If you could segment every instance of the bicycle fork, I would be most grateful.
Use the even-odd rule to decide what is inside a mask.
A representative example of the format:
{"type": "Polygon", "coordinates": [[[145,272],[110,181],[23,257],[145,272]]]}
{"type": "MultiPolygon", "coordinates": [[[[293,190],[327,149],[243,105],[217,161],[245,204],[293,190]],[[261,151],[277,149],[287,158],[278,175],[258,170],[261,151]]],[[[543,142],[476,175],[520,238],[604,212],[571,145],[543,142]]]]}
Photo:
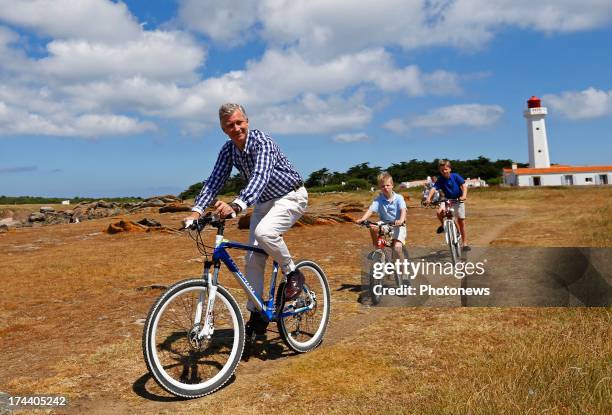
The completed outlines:
{"type": "Polygon", "coordinates": [[[214,274],[211,275],[210,269],[211,263],[206,263],[204,274],[206,275],[207,285],[208,299],[206,299],[205,291],[200,292],[196,306],[196,310],[194,318],[194,328],[198,328],[201,327],[197,334],[197,340],[201,340],[204,339],[209,340],[212,336],[214,329],[213,313],[217,290],[217,286],[216,282],[220,267],[218,264],[214,266],[214,274]],[[204,321],[201,325],[202,317],[204,317],[204,321]]]}
{"type": "MultiPolygon", "coordinates": [[[[194,318],[194,331],[199,329],[204,308],[204,303],[206,302],[206,306],[204,317],[204,321],[201,330],[197,331],[197,341],[199,342],[203,339],[210,340],[214,331],[214,318],[213,316],[214,304],[216,297],[218,276],[220,269],[220,264],[217,260],[214,264],[207,260],[204,265],[204,270],[203,275],[206,275],[208,298],[208,302],[206,299],[205,292],[200,292],[194,318]],[[210,271],[211,266],[213,266],[213,275],[210,271]]],[[[223,231],[220,227],[215,239],[215,249],[223,242],[223,231]]]]}

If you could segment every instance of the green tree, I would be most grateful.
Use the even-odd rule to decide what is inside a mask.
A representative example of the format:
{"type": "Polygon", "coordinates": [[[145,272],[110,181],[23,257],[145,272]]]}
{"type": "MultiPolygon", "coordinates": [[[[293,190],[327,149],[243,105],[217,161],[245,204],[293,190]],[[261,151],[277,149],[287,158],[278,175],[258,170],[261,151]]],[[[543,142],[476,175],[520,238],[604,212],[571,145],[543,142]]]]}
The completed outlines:
{"type": "Polygon", "coordinates": [[[330,172],[326,167],[322,169],[318,170],[311,173],[305,183],[305,187],[309,187],[324,186],[328,184],[332,178],[332,174],[330,172]]]}
{"type": "Polygon", "coordinates": [[[382,170],[381,167],[370,167],[368,161],[351,167],[347,170],[346,174],[352,178],[357,178],[366,180],[369,184],[375,184],[378,176],[382,170]]]}

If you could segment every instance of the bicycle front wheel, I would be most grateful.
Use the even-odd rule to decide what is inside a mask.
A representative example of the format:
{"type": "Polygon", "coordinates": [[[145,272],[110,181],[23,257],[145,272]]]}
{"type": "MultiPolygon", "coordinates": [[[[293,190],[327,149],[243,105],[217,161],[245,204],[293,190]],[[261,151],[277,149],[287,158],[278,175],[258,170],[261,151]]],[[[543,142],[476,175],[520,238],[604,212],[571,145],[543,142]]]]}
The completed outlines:
{"type": "Polygon", "coordinates": [[[456,228],[455,223],[449,220],[445,223],[446,233],[446,239],[450,252],[453,265],[456,265],[458,258],[456,247],[456,228]]]}
{"type": "MultiPolygon", "coordinates": [[[[405,285],[404,276],[402,272],[398,272],[398,268],[394,270],[395,284],[399,288],[405,285]]],[[[402,246],[402,253],[404,261],[410,261],[408,251],[404,243],[402,246]]],[[[395,263],[395,261],[399,260],[397,254],[393,248],[391,248],[391,252],[392,262],[395,263]]],[[[407,282],[409,285],[409,279],[407,282]]]]}
{"type": "MultiPolygon", "coordinates": [[[[309,310],[278,318],[277,323],[280,335],[289,348],[297,352],[303,353],[313,350],[322,342],[328,323],[331,306],[331,298],[329,286],[326,276],[320,267],[313,261],[304,260],[296,264],[296,268],[305,276],[304,289],[295,300],[284,302],[283,306],[279,308],[278,314],[287,313],[309,306],[309,310]]],[[[283,296],[284,284],[280,284],[278,295],[283,296]]]]}
{"type": "Polygon", "coordinates": [[[370,297],[372,305],[376,305],[380,303],[382,296],[382,292],[383,282],[384,278],[375,278],[375,269],[377,268],[382,269],[381,265],[377,266],[376,264],[383,264],[387,262],[387,257],[383,249],[378,249],[374,251],[369,255],[371,260],[368,285],[370,297]]]}
{"type": "Polygon", "coordinates": [[[209,336],[197,336],[204,329],[206,309],[209,295],[206,282],[201,279],[193,279],[179,282],[168,289],[151,308],[143,331],[143,352],[145,361],[152,376],[163,389],[177,396],[192,398],[199,397],[213,392],[225,384],[234,372],[243,352],[245,338],[243,317],[235,300],[227,290],[221,286],[217,286],[209,336]]]}

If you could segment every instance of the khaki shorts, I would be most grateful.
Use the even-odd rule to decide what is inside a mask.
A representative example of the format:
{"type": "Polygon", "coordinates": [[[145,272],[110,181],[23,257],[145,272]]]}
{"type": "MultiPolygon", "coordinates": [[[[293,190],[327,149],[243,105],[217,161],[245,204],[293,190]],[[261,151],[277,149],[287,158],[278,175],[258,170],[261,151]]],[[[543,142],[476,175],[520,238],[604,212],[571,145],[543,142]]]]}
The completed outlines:
{"type": "Polygon", "coordinates": [[[390,235],[392,239],[397,240],[403,244],[404,245],[406,244],[406,240],[407,234],[406,227],[407,226],[403,225],[398,227],[394,227],[388,226],[389,235],[390,235]]]}
{"type": "MultiPolygon", "coordinates": [[[[461,219],[465,219],[466,215],[465,210],[465,205],[464,201],[459,203],[453,203],[452,207],[453,207],[454,212],[453,213],[453,217],[461,219]]],[[[442,202],[441,204],[440,202],[440,208],[444,210],[446,202],[442,202]]]]}

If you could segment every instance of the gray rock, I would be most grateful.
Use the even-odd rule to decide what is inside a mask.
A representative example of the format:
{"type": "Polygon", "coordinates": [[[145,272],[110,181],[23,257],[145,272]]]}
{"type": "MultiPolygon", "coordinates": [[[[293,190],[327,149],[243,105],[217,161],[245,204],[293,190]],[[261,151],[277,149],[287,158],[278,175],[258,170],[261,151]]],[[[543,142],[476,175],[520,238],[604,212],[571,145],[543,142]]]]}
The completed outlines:
{"type": "Polygon", "coordinates": [[[100,208],[112,208],[116,205],[115,204],[114,202],[107,202],[103,200],[101,200],[97,202],[97,207],[100,208]]]}
{"type": "Polygon", "coordinates": [[[158,199],[152,199],[143,203],[142,203],[140,207],[160,207],[165,205],[165,204],[162,200],[158,199]]]}
{"type": "Polygon", "coordinates": [[[31,222],[41,222],[45,220],[45,215],[42,213],[33,213],[29,216],[28,221],[31,222]]]}
{"type": "Polygon", "coordinates": [[[43,206],[44,207],[40,207],[40,213],[56,212],[55,211],[55,209],[53,207],[43,206]]]}
{"type": "Polygon", "coordinates": [[[8,228],[14,227],[18,227],[22,225],[23,224],[19,221],[12,218],[7,218],[0,220],[0,225],[3,225],[7,227],[8,228]]]}
{"type": "Polygon", "coordinates": [[[136,223],[149,227],[161,227],[161,223],[156,220],[147,218],[144,218],[139,221],[136,223]]]}
{"type": "Polygon", "coordinates": [[[179,201],[178,198],[171,196],[173,197],[167,196],[163,196],[165,197],[159,198],[165,203],[171,203],[179,201]]]}

